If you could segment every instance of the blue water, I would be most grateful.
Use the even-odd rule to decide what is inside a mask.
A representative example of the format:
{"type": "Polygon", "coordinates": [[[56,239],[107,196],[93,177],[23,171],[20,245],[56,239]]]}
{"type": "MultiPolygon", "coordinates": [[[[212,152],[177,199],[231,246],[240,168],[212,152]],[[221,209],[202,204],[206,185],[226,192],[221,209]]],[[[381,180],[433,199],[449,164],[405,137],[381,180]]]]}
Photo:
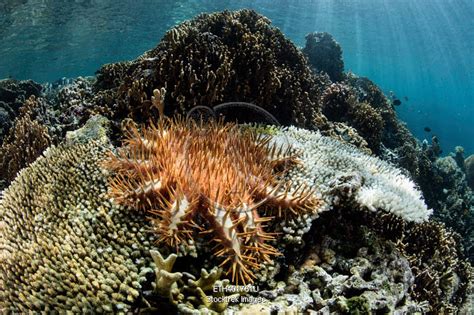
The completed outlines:
{"type": "Polygon", "coordinates": [[[91,75],[104,63],[132,59],[156,45],[166,30],[174,25],[199,13],[229,9],[252,8],[267,16],[289,37],[299,46],[304,46],[304,35],[313,31],[328,31],[342,44],[346,69],[370,78],[382,87],[385,92],[393,91],[404,103],[396,109],[414,134],[421,139],[430,137],[422,129],[428,125],[439,138],[445,151],[453,151],[455,145],[462,145],[468,153],[474,153],[474,6],[474,0],[316,0],[228,1],[173,1],[77,0],[73,1],[49,0],[2,0],[0,4],[0,78],[10,76],[20,79],[30,78],[41,82],[82,75],[91,75]]]}

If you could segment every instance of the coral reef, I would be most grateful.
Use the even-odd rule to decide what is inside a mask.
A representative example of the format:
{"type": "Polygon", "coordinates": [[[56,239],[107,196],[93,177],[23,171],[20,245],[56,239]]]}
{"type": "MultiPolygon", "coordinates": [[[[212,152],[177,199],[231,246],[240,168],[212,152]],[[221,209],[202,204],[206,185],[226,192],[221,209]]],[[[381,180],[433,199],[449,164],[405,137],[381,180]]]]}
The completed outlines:
{"type": "MultiPolygon", "coordinates": [[[[473,245],[474,199],[472,192],[469,188],[462,170],[467,171],[463,158],[463,149],[459,146],[450,158],[440,158],[441,150],[439,139],[433,135],[430,145],[427,140],[421,144],[413,137],[404,124],[398,120],[394,110],[378,87],[366,78],[360,78],[350,74],[346,81],[355,91],[358,101],[368,104],[379,113],[382,118],[384,127],[379,148],[374,150],[381,158],[396,165],[406,172],[416,183],[422,192],[427,205],[434,210],[434,218],[445,223],[449,227],[460,233],[463,239],[464,251],[471,261],[474,261],[473,245]]],[[[367,141],[372,136],[368,127],[365,134],[369,134],[367,141]]],[[[349,119],[347,123],[357,128],[349,119]]],[[[373,149],[376,141],[370,145],[373,149]]],[[[363,135],[363,131],[358,131],[363,135]]],[[[374,130],[372,134],[377,134],[374,130]]]]}
{"type": "Polygon", "coordinates": [[[3,138],[11,127],[14,120],[19,113],[19,109],[28,98],[33,95],[37,97],[41,94],[42,86],[30,80],[24,81],[20,81],[12,79],[4,79],[0,81],[0,144],[3,138]]]}
{"type": "Polygon", "coordinates": [[[97,93],[96,104],[107,104],[111,109],[117,102],[118,108],[114,113],[119,118],[130,117],[138,121],[146,122],[148,118],[158,116],[157,111],[153,108],[151,99],[154,89],[165,88],[165,115],[171,115],[175,113],[186,114],[191,108],[202,105],[211,107],[224,102],[235,101],[250,102],[263,108],[273,115],[283,124],[297,124],[301,126],[325,126],[326,122],[319,112],[317,102],[320,90],[326,83],[327,79],[322,76],[316,76],[311,73],[304,56],[279,30],[271,26],[269,20],[251,10],[241,10],[233,12],[226,11],[219,13],[201,15],[194,19],[183,23],[168,31],[157,47],[147,52],[133,62],[108,65],[98,71],[95,87],[97,93]]]}
{"type": "Polygon", "coordinates": [[[402,219],[390,214],[383,214],[379,212],[361,212],[345,206],[338,207],[332,211],[323,213],[313,224],[310,232],[305,235],[307,245],[296,254],[287,254],[287,265],[275,279],[268,282],[268,288],[252,294],[256,297],[261,297],[266,300],[258,305],[232,304],[229,309],[246,311],[258,309],[269,313],[280,311],[292,311],[296,314],[314,311],[322,313],[358,313],[366,314],[377,313],[422,313],[429,314],[465,312],[470,307],[472,290],[472,267],[460,259],[460,253],[455,244],[455,238],[440,225],[436,223],[407,223],[402,219]]]}
{"type": "MultiPolygon", "coordinates": [[[[95,93],[92,88],[95,78],[87,77],[80,77],[73,79],[65,80],[64,84],[59,84],[48,89],[44,97],[49,105],[48,110],[43,112],[40,116],[45,125],[50,126],[54,126],[54,129],[49,132],[54,135],[55,143],[57,143],[64,138],[67,132],[75,130],[83,126],[86,121],[91,117],[95,115],[102,115],[106,117],[110,117],[110,109],[102,107],[94,102],[95,93]]],[[[112,120],[110,123],[114,123],[112,120]]]]}
{"type": "MultiPolygon", "coordinates": [[[[466,178],[466,174],[461,166],[464,166],[464,158],[456,159],[456,152],[453,156],[449,156],[436,159],[432,165],[432,170],[435,174],[431,183],[431,188],[437,198],[433,200],[435,210],[434,214],[434,218],[439,221],[443,222],[449,227],[461,235],[465,253],[470,260],[474,262],[474,195],[468,185],[466,178]]],[[[467,171],[467,164],[465,169],[467,171]]]]}
{"type": "Polygon", "coordinates": [[[106,144],[91,140],[87,144],[65,145],[50,148],[37,160],[21,172],[4,193],[0,202],[0,288],[0,310],[8,312],[72,312],[76,313],[105,312],[126,312],[137,299],[141,285],[146,279],[143,273],[150,265],[149,249],[154,240],[152,236],[146,234],[147,226],[145,218],[139,215],[129,216],[129,212],[110,202],[105,196],[107,175],[98,166],[106,156],[106,144]]]}
{"type": "Polygon", "coordinates": [[[201,15],[169,30],[158,45],[135,60],[104,65],[93,78],[62,79],[52,84],[38,85],[32,81],[0,80],[0,187],[11,185],[0,193],[0,311],[10,313],[44,312],[63,313],[168,313],[211,314],[228,311],[243,314],[282,312],[297,314],[303,312],[364,314],[373,313],[473,313],[473,269],[466,257],[474,262],[474,156],[465,159],[462,146],[444,158],[437,136],[419,143],[397,117],[393,104],[371,80],[344,72],[341,46],[327,33],[311,33],[302,52],[266,19],[250,9],[201,15]],[[230,293],[216,288],[232,287],[231,283],[252,283],[262,290],[230,293]],[[217,120],[271,124],[275,126],[225,124],[217,120]],[[196,120],[188,122],[166,118],[178,114],[196,120]],[[124,137],[123,147],[113,148],[124,137]]]}
{"type": "Polygon", "coordinates": [[[32,118],[32,113],[37,105],[36,98],[32,95],[20,109],[18,117],[14,121],[13,126],[9,131],[0,148],[0,177],[6,185],[15,178],[17,172],[35,160],[50,144],[50,137],[46,128],[32,118]]]}
{"type": "Polygon", "coordinates": [[[178,250],[180,246],[188,247],[190,241],[194,242],[193,230],[200,226],[206,227],[200,234],[211,234],[213,241],[217,243],[213,253],[224,261],[219,266],[225,266],[234,283],[250,283],[255,279],[253,270],[258,270],[261,263],[271,261],[271,257],[277,255],[278,251],[268,243],[276,236],[264,230],[265,224],[272,218],[259,214],[262,208],[277,217],[286,217],[305,214],[316,214],[320,203],[304,183],[295,188],[277,177],[295,162],[296,157],[288,153],[290,149],[268,144],[271,138],[254,132],[250,129],[241,130],[234,124],[225,124],[218,122],[199,124],[192,121],[162,119],[158,125],[142,131],[132,129],[124,147],[105,164],[117,174],[110,183],[110,195],[116,202],[145,211],[152,216],[153,227],[161,242],[178,250]]]}
{"type": "Polygon", "coordinates": [[[309,62],[316,72],[322,71],[328,74],[329,78],[334,82],[342,81],[344,78],[344,63],[342,57],[342,50],[340,46],[329,33],[323,32],[316,32],[305,35],[306,43],[302,51],[308,58],[309,62]]]}
{"type": "MultiPolygon", "coordinates": [[[[102,132],[107,124],[100,118],[93,118],[66,144],[48,149],[43,155],[20,173],[4,193],[0,202],[1,275],[0,285],[3,289],[0,301],[0,309],[16,312],[30,311],[117,312],[135,311],[197,313],[203,311],[210,313],[227,309],[248,312],[259,310],[291,310],[295,312],[310,310],[337,312],[429,312],[438,311],[455,312],[467,309],[472,288],[472,267],[463,260],[456,235],[446,231],[441,224],[431,222],[415,223],[409,221],[423,221],[429,215],[412,183],[391,166],[350,146],[312,132],[295,128],[265,128],[264,148],[281,147],[285,153],[288,145],[298,153],[299,164],[295,164],[291,153],[267,154],[259,160],[275,161],[272,157],[283,156],[273,167],[279,169],[277,181],[293,178],[289,194],[305,179],[320,191],[314,194],[325,199],[327,211],[320,214],[320,218],[290,215],[286,220],[272,220],[260,235],[275,237],[274,232],[280,232],[279,243],[264,242],[266,251],[271,245],[282,254],[257,271],[252,268],[256,284],[261,285],[261,290],[231,295],[213,288],[229,285],[212,257],[202,255],[213,251],[204,233],[198,233],[190,246],[196,248],[200,257],[168,255],[174,249],[167,246],[158,249],[152,244],[157,240],[145,213],[121,206],[110,200],[107,181],[116,177],[103,170],[108,146],[102,132]],[[364,189],[385,192],[391,202],[381,203],[363,199],[364,189]],[[262,298],[251,308],[245,302],[252,298],[262,298]],[[282,167],[291,167],[291,172],[282,172],[282,167]]],[[[144,169],[147,164],[146,147],[158,145],[159,135],[171,138],[174,150],[185,136],[173,139],[171,129],[160,129],[152,138],[149,130],[131,134],[137,145],[144,147],[140,164],[133,155],[121,156],[123,165],[136,166],[135,171],[144,169]]],[[[155,220],[161,223],[181,213],[177,207],[175,212],[162,211],[155,220]]],[[[247,189],[236,190],[238,204],[245,200],[247,189]]],[[[195,218],[192,223],[208,228],[211,221],[195,218]]],[[[193,130],[206,139],[206,130],[194,125],[193,130]]],[[[251,218],[258,220],[253,212],[245,212],[247,227],[251,218]]],[[[249,228],[242,234],[234,234],[237,239],[245,237],[253,229],[249,228]]],[[[248,135],[251,130],[261,130],[247,126],[240,131],[248,135]]],[[[244,221],[235,217],[233,221],[238,229],[244,221]]],[[[191,158],[167,159],[171,164],[191,158]]],[[[149,169],[148,176],[160,173],[155,169],[149,169]]],[[[237,150],[236,155],[244,158],[246,152],[237,150]]],[[[185,125],[179,125],[181,134],[186,130],[185,125]]],[[[193,187],[200,187],[196,179],[193,187]]],[[[214,137],[216,143],[224,142],[214,137]]]]}
{"type": "Polygon", "coordinates": [[[443,224],[431,221],[425,222],[420,224],[407,222],[392,215],[384,215],[379,213],[371,214],[367,213],[353,218],[356,224],[363,224],[387,239],[393,241],[409,262],[415,277],[411,294],[413,298],[419,301],[427,300],[430,312],[445,313],[454,313],[459,312],[463,313],[465,309],[472,309],[474,271],[470,263],[465,260],[459,240],[459,236],[445,228],[443,224]]]}

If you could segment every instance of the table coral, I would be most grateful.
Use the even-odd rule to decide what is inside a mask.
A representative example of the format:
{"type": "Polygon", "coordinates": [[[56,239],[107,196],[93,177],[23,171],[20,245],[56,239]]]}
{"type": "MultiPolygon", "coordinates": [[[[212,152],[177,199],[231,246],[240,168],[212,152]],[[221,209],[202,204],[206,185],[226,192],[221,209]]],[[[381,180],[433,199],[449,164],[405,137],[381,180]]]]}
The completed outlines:
{"type": "Polygon", "coordinates": [[[290,171],[290,178],[304,182],[310,186],[316,185],[325,197],[327,203],[332,206],[352,200],[358,207],[373,210],[384,210],[395,214],[409,221],[421,222],[426,221],[433,211],[425,205],[421,192],[416,188],[415,183],[390,164],[377,158],[364,153],[352,146],[324,136],[319,133],[293,127],[289,127],[281,132],[280,136],[284,136],[294,148],[301,151],[302,167],[290,171]],[[347,197],[351,200],[342,200],[347,197]]]}
{"type": "Polygon", "coordinates": [[[200,234],[211,234],[216,246],[213,253],[223,259],[221,266],[226,266],[233,282],[242,283],[252,282],[255,277],[252,270],[258,269],[261,262],[267,262],[279,252],[267,242],[274,239],[274,233],[266,232],[264,223],[272,219],[268,216],[261,216],[260,209],[265,208],[266,212],[278,217],[288,217],[308,213],[317,213],[319,202],[305,183],[293,188],[290,182],[281,181],[278,176],[290,165],[296,162],[296,157],[276,145],[269,145],[271,137],[255,133],[250,129],[241,130],[236,125],[217,122],[206,125],[178,119],[174,120],[161,120],[158,125],[139,132],[134,128],[117,156],[113,154],[106,166],[117,173],[110,183],[110,196],[118,203],[144,210],[152,217],[153,226],[161,242],[178,250],[180,245],[187,245],[193,238],[193,231],[202,230],[200,234]],[[206,229],[201,229],[198,224],[201,220],[206,229]]]}

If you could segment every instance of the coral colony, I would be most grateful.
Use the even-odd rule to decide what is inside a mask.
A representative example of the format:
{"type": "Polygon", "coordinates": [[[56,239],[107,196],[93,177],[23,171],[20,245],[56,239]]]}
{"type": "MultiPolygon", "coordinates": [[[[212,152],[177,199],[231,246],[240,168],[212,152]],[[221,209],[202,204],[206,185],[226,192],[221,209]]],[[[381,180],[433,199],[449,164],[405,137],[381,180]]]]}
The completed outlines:
{"type": "Polygon", "coordinates": [[[103,65],[95,77],[70,79],[42,86],[31,81],[0,80],[0,313],[62,313],[253,314],[317,312],[327,314],[431,314],[472,313],[474,245],[474,156],[465,158],[461,146],[451,156],[441,157],[440,141],[435,137],[420,144],[399,119],[390,101],[371,80],[343,72],[342,49],[329,33],[308,34],[305,49],[296,48],[268,19],[249,9],[202,15],[171,28],[156,47],[132,61],[103,65]]]}
{"type": "Polygon", "coordinates": [[[242,131],[236,125],[216,122],[205,125],[178,119],[174,120],[160,120],[159,124],[141,132],[134,128],[117,155],[113,155],[106,166],[117,173],[111,181],[111,196],[117,202],[148,213],[152,219],[153,227],[159,241],[176,248],[193,240],[193,230],[200,231],[199,235],[209,235],[216,244],[214,254],[223,260],[220,266],[225,266],[236,284],[252,282],[255,277],[252,270],[258,269],[261,262],[267,262],[279,252],[268,243],[275,239],[275,234],[264,230],[265,224],[273,218],[259,214],[265,208],[265,213],[279,217],[300,215],[306,213],[317,213],[319,202],[308,187],[303,184],[290,191],[291,186],[280,179],[279,173],[284,172],[286,167],[296,162],[295,156],[270,142],[271,138],[250,130],[242,131]]]}

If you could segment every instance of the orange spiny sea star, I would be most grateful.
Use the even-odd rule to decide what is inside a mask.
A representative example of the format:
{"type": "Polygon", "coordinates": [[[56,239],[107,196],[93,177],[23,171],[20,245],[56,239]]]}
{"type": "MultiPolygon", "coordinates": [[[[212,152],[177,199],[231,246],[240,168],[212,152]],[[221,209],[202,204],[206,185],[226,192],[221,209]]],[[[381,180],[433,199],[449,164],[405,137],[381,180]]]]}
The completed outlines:
{"type": "Polygon", "coordinates": [[[136,127],[132,128],[122,147],[117,154],[112,154],[106,165],[115,175],[111,178],[109,194],[116,202],[146,211],[150,215],[154,230],[158,235],[159,241],[174,248],[187,243],[197,234],[209,234],[216,243],[214,254],[222,259],[220,266],[226,267],[234,283],[252,283],[256,275],[251,271],[259,268],[261,262],[267,262],[280,253],[268,243],[275,238],[275,233],[265,232],[265,223],[273,217],[261,216],[262,210],[275,216],[315,213],[320,203],[309,188],[301,186],[290,192],[290,184],[281,179],[286,166],[296,162],[296,156],[272,143],[270,136],[260,134],[249,128],[243,129],[236,125],[217,122],[205,124],[179,119],[162,119],[158,124],[140,132],[136,127]],[[206,226],[200,227],[196,224],[197,217],[206,226]]]}

